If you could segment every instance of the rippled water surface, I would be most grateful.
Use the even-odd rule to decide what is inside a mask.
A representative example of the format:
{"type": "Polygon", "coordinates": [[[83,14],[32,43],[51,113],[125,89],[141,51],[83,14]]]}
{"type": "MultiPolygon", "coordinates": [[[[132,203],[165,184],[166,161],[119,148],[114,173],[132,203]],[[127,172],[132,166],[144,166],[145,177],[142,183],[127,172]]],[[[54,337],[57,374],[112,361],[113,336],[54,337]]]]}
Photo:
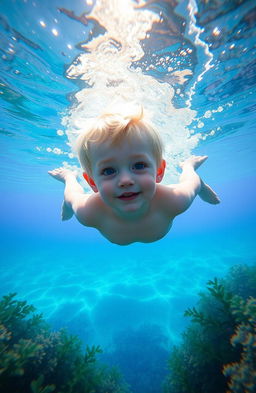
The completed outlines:
{"type": "Polygon", "coordinates": [[[229,0],[199,1],[144,1],[120,0],[74,1],[2,0],[0,6],[0,86],[1,114],[0,137],[1,154],[0,167],[1,185],[1,295],[14,291],[37,307],[55,327],[67,326],[87,342],[99,344],[108,349],[113,336],[154,325],[162,329],[170,344],[180,339],[180,334],[186,323],[183,317],[184,310],[196,302],[198,293],[208,280],[224,274],[231,265],[243,263],[255,264],[255,185],[256,33],[256,10],[254,1],[229,0]],[[121,247],[108,243],[96,230],[84,228],[73,219],[63,224],[60,220],[60,209],[63,193],[62,185],[48,176],[47,171],[58,166],[77,168],[78,162],[71,147],[75,137],[91,117],[95,116],[107,105],[115,99],[141,101],[163,138],[168,165],[165,183],[177,181],[177,163],[191,154],[207,154],[209,159],[200,170],[200,175],[216,189],[222,201],[218,206],[208,205],[198,198],[188,212],[177,218],[170,233],[159,242],[121,247]]]}

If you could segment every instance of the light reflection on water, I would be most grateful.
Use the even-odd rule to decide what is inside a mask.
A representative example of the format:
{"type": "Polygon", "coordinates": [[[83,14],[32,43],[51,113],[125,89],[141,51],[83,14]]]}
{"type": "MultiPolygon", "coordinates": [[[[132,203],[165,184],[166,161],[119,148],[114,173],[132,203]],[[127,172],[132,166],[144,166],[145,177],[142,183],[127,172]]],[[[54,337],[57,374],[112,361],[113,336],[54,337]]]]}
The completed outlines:
{"type": "MultiPolygon", "coordinates": [[[[208,69],[212,58],[207,44],[202,42],[199,37],[200,31],[195,25],[195,17],[196,7],[194,1],[188,4],[189,12],[188,16],[189,21],[186,35],[195,39],[195,48],[204,46],[205,62],[201,65],[194,82],[189,91],[186,106],[178,109],[174,107],[172,100],[174,96],[173,80],[181,86],[187,82],[187,76],[191,76],[192,72],[190,69],[175,70],[170,66],[165,74],[164,80],[159,80],[148,73],[144,73],[139,65],[135,66],[145,55],[141,42],[147,38],[156,24],[159,29],[165,18],[158,12],[150,11],[131,1],[101,1],[96,2],[95,6],[87,18],[96,21],[104,29],[104,33],[95,37],[83,46],[86,52],[80,55],[67,71],[67,77],[73,79],[79,78],[86,81],[87,87],[78,91],[75,96],[77,100],[63,119],[63,123],[67,130],[67,135],[71,146],[77,134],[86,126],[88,119],[95,117],[112,102],[134,102],[143,103],[145,110],[149,112],[152,120],[164,140],[166,158],[169,164],[166,182],[173,181],[177,175],[177,167],[178,163],[188,157],[193,149],[197,146],[201,138],[205,139],[208,135],[197,132],[191,132],[188,127],[197,114],[190,107],[196,84],[208,69]]],[[[159,58],[155,64],[147,62],[147,70],[154,71],[160,66],[165,66],[172,61],[170,57],[163,56],[159,58]]],[[[179,49],[183,57],[190,56],[191,48],[179,49]]]]}
{"type": "MultiPolygon", "coordinates": [[[[255,13],[252,1],[243,2],[237,7],[235,3],[211,4],[192,0],[179,2],[113,1],[98,0],[94,6],[92,2],[77,2],[73,4],[65,0],[61,5],[54,1],[45,5],[30,1],[17,3],[2,0],[0,8],[2,82],[0,88],[3,124],[1,132],[3,150],[2,171],[8,166],[8,157],[16,153],[16,158],[11,176],[7,181],[19,180],[24,176],[27,181],[37,182],[37,178],[29,169],[30,165],[57,166],[64,162],[68,166],[78,166],[69,143],[73,141],[74,135],[89,117],[97,115],[113,98],[135,100],[143,103],[150,113],[165,142],[167,160],[169,164],[166,182],[175,180],[177,173],[177,163],[193,151],[236,132],[242,128],[249,130],[253,126],[252,117],[255,93],[255,13]]],[[[245,142],[254,153],[248,138],[245,142]]],[[[236,140],[232,140],[236,152],[236,140]]]]}

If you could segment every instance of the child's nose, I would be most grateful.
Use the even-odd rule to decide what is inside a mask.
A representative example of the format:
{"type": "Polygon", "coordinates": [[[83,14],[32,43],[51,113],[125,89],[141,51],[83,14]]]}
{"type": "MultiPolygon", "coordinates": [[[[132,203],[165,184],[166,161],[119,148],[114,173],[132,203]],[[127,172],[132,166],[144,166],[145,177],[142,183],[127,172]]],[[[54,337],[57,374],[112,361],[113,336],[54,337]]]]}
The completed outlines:
{"type": "Polygon", "coordinates": [[[129,173],[125,172],[120,174],[118,183],[119,187],[125,187],[130,186],[134,184],[134,181],[132,177],[129,173]]]}

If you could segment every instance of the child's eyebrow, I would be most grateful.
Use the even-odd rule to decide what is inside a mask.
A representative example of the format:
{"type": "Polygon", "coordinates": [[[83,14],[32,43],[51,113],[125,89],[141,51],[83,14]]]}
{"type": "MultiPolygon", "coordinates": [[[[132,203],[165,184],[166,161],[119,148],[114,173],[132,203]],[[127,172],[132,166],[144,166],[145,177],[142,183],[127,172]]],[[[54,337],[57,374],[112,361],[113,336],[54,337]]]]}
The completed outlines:
{"type": "Polygon", "coordinates": [[[106,159],[99,162],[98,162],[97,166],[100,167],[98,166],[103,166],[109,163],[110,162],[111,162],[115,159],[112,157],[107,159],[106,159]]]}

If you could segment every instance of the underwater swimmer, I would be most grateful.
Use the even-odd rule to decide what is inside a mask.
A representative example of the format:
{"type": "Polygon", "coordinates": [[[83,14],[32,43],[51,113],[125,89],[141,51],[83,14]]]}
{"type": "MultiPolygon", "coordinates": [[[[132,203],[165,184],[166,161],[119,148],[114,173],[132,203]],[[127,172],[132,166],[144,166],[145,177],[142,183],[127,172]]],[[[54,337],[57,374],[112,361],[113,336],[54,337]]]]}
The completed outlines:
{"type": "Polygon", "coordinates": [[[96,119],[93,125],[79,136],[76,145],[79,160],[84,171],[83,175],[94,193],[86,194],[77,180],[77,173],[64,168],[58,168],[48,172],[52,176],[65,184],[64,197],[62,208],[62,220],[69,220],[74,214],[81,224],[98,229],[102,235],[112,242],[121,245],[126,245],[135,242],[154,242],[165,236],[170,229],[174,218],[188,209],[197,195],[206,202],[217,205],[220,201],[217,195],[210,187],[201,180],[196,171],[206,160],[208,156],[192,156],[180,164],[182,171],[178,184],[168,185],[160,185],[164,175],[166,163],[162,156],[162,144],[158,135],[151,125],[144,120],[142,107],[139,111],[126,115],[119,113],[106,113],[96,119]]]}

